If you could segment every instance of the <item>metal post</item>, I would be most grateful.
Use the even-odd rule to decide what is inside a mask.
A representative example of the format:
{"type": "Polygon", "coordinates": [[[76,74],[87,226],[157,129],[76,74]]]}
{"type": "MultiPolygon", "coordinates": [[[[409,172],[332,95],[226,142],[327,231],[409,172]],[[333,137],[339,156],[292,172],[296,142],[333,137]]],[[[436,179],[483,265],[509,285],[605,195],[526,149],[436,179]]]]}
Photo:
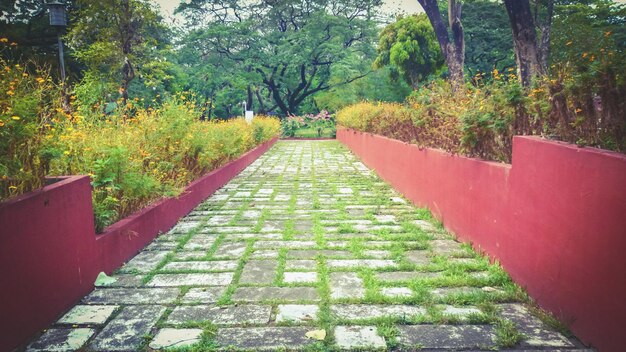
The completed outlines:
{"type": "Polygon", "coordinates": [[[64,56],[64,52],[63,43],[61,37],[61,31],[60,28],[57,32],[58,45],[59,57],[60,68],[61,80],[62,84],[65,85],[66,76],[65,67],[64,56]]]}

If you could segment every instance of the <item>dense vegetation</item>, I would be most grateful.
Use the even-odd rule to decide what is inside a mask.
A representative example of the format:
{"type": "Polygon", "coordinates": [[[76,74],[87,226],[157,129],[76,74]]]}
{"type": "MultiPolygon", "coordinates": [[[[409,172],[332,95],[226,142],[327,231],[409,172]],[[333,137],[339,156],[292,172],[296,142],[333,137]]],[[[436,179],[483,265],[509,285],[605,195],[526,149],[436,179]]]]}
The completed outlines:
{"type": "Polygon", "coordinates": [[[361,103],[345,108],[338,113],[336,121],[343,126],[380,134],[425,146],[445,149],[451,152],[507,162],[511,159],[512,136],[520,134],[539,135],[568,142],[626,152],[626,106],[623,98],[626,94],[626,8],[611,1],[589,0],[582,3],[554,2],[537,3],[534,9],[537,18],[546,17],[546,11],[553,12],[549,24],[536,19],[537,38],[535,56],[534,70],[520,71],[513,58],[520,60],[521,54],[516,55],[511,41],[501,41],[500,27],[493,27],[493,23],[502,23],[507,14],[501,4],[477,1],[468,3],[464,11],[489,8],[498,15],[482,19],[484,26],[475,29],[476,12],[466,24],[467,44],[472,43],[466,52],[465,70],[474,74],[461,84],[441,80],[447,76],[432,60],[440,50],[435,44],[434,34],[415,29],[425,26],[426,16],[420,15],[400,19],[382,31],[378,63],[393,66],[411,85],[420,85],[403,104],[361,103]],[[406,38],[406,33],[414,33],[414,42],[406,38]],[[484,71],[487,62],[491,63],[490,73],[484,71]],[[489,51],[485,43],[494,45],[489,51]],[[411,61],[423,64],[410,66],[411,61]]]}

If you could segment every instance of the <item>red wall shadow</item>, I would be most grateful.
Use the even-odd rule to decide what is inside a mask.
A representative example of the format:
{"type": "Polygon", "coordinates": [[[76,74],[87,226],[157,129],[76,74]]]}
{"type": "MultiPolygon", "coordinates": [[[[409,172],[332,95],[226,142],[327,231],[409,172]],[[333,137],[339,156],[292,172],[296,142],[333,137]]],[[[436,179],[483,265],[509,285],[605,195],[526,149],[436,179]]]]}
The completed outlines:
{"type": "Polygon", "coordinates": [[[336,137],[362,159],[365,163],[415,204],[426,207],[463,241],[471,242],[475,248],[498,260],[517,283],[524,287],[540,306],[550,311],[567,324],[582,341],[605,351],[621,351],[626,342],[622,329],[626,324],[626,203],[626,155],[592,148],[582,148],[564,143],[548,141],[536,137],[520,136],[514,137],[512,165],[490,162],[454,155],[441,151],[417,146],[375,135],[339,128],[336,137]]]}
{"type": "Polygon", "coordinates": [[[277,141],[276,137],[193,182],[177,198],[165,198],[107,228],[103,234],[95,235],[90,180],[89,176],[75,176],[61,177],[61,181],[8,201],[0,203],[0,351],[10,351],[25,343],[40,330],[48,326],[94,288],[94,282],[99,272],[103,271],[109,274],[133,256],[158,235],[172,228],[180,218],[229,181],[265,152],[277,141]]]}

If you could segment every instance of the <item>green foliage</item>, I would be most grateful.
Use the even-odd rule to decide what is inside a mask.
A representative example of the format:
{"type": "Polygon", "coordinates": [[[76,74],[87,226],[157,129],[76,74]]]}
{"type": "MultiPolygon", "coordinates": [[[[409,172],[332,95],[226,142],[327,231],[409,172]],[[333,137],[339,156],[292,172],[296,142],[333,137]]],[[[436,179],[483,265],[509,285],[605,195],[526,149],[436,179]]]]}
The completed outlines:
{"type": "Polygon", "coordinates": [[[479,73],[488,73],[495,69],[503,72],[515,65],[512,36],[509,19],[501,1],[478,0],[464,2],[463,11],[463,25],[465,36],[465,68],[471,77],[479,73]]]}
{"type": "Polygon", "coordinates": [[[79,82],[75,87],[76,93],[85,104],[82,108],[95,109],[108,102],[116,101],[119,96],[126,98],[140,97],[151,99],[167,90],[172,85],[175,78],[170,45],[170,30],[162,23],[162,19],[154,5],[145,0],[113,0],[95,1],[77,0],[77,10],[74,14],[75,20],[66,36],[73,57],[86,67],[79,82]]]}
{"type": "MultiPolygon", "coordinates": [[[[50,160],[60,153],[47,144],[46,136],[61,111],[55,103],[59,101],[60,91],[51,81],[48,71],[43,68],[35,66],[28,68],[16,62],[0,59],[0,84],[2,88],[0,92],[0,199],[23,193],[43,185],[45,176],[47,172],[50,160]]],[[[10,45],[6,38],[0,38],[0,51],[5,46],[10,45]]]]}
{"type": "Polygon", "coordinates": [[[442,69],[444,65],[444,59],[431,24],[426,14],[417,14],[406,17],[401,17],[395,22],[387,26],[379,35],[378,56],[374,63],[374,67],[379,68],[389,65],[403,77],[405,81],[416,89],[419,83],[425,81],[430,76],[437,75],[442,69]]]}
{"type": "MultiPolygon", "coordinates": [[[[286,2],[234,1],[226,3],[209,0],[181,4],[180,11],[185,14],[194,29],[183,40],[185,52],[196,52],[190,59],[189,74],[201,73],[209,83],[203,95],[212,102],[220,100],[232,114],[233,96],[219,96],[219,92],[242,92],[237,94],[255,93],[245,96],[249,107],[257,107],[256,111],[279,111],[284,116],[301,112],[301,107],[315,94],[356,80],[366,75],[369,62],[362,59],[372,56],[374,51],[372,43],[376,31],[372,14],[381,1],[373,0],[357,2],[326,1],[286,2]]],[[[237,95],[236,104],[242,101],[241,95],[237,95]]]]}

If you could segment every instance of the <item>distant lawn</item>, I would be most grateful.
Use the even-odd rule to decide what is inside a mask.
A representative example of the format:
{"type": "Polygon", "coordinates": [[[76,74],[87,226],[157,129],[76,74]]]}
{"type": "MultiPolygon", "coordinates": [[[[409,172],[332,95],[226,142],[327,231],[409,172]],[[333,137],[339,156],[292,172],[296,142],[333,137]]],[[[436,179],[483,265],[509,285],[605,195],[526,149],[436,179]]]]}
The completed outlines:
{"type": "MultiPolygon", "coordinates": [[[[292,138],[318,138],[317,129],[308,127],[309,128],[303,128],[299,129],[295,132],[295,136],[292,138]]],[[[335,138],[335,132],[336,134],[335,128],[329,127],[324,129],[323,129],[321,137],[324,138],[335,138]]]]}

